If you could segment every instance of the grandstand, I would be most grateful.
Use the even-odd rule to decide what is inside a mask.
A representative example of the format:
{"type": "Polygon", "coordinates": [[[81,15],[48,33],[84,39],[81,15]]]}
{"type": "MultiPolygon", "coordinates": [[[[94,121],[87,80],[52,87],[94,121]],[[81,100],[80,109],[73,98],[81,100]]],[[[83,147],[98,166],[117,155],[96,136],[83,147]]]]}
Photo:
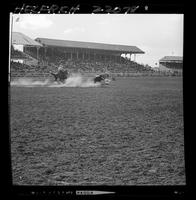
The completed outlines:
{"type": "Polygon", "coordinates": [[[109,44],[86,42],[74,41],[62,40],[43,38],[37,38],[34,40],[23,34],[14,32],[13,35],[12,41],[14,48],[14,50],[11,57],[14,58],[14,53],[19,55],[19,51],[16,47],[16,45],[22,45],[22,49],[20,51],[22,60],[24,61],[22,64],[14,62],[12,58],[11,67],[11,77],[32,76],[49,76],[49,71],[56,71],[57,67],[61,64],[72,72],[89,73],[97,73],[107,71],[111,73],[119,74],[123,75],[130,74],[137,74],[141,73],[145,74],[149,74],[153,72],[152,68],[146,67],[136,62],[136,54],[144,54],[145,52],[135,46],[130,46],[113,44],[109,44]],[[127,54],[134,55],[134,60],[129,59],[122,57],[123,53],[125,55],[127,54]]]}
{"type": "MultiPolygon", "coordinates": [[[[38,38],[34,40],[42,44],[42,46],[39,50],[41,58],[50,62],[55,62],[53,63],[60,61],[61,59],[65,61],[70,59],[71,60],[79,59],[84,60],[89,60],[110,61],[115,61],[117,62],[122,60],[121,54],[122,56],[123,52],[125,54],[143,54],[144,52],[137,47],[134,46],[116,45],[99,43],[85,42],[74,41],[60,40],[44,38],[38,38]]],[[[35,56],[36,50],[34,47],[26,47],[24,50],[29,53],[33,56],[35,56]]]]}
{"type": "Polygon", "coordinates": [[[35,47],[37,50],[37,54],[38,52],[38,48],[41,47],[41,44],[35,41],[29,37],[21,33],[17,32],[13,32],[12,35],[11,55],[11,60],[14,62],[18,62],[23,63],[29,65],[37,65],[38,63],[38,59],[30,56],[30,55],[25,53],[24,51],[24,47],[26,46],[35,47]]]}
{"type": "Polygon", "coordinates": [[[177,56],[166,56],[162,58],[159,61],[159,70],[162,71],[172,73],[178,75],[182,75],[183,65],[183,57],[177,56]]]}
{"type": "MultiPolygon", "coordinates": [[[[143,70],[145,67],[135,62],[136,54],[145,54],[142,50],[135,46],[131,46],[111,44],[98,43],[86,42],[74,41],[62,40],[43,38],[37,38],[34,40],[38,42],[43,45],[39,50],[39,55],[40,63],[45,65],[49,65],[58,66],[60,63],[69,68],[73,71],[94,72],[98,72],[103,71],[106,69],[112,72],[135,72],[143,70]],[[123,54],[127,54],[134,55],[134,61],[126,59],[121,56],[123,54]]],[[[36,47],[25,47],[24,51],[33,57],[36,57],[36,47]]]]}

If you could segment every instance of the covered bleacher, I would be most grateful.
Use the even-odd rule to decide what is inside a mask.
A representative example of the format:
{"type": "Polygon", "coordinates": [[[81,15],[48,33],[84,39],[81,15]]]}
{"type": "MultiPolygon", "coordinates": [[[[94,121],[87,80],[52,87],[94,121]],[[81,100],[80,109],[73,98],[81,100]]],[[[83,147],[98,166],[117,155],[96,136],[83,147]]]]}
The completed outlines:
{"type": "Polygon", "coordinates": [[[43,38],[37,38],[33,40],[27,36],[21,33],[13,33],[12,43],[16,45],[23,45],[22,53],[30,58],[35,62],[30,62],[27,58],[23,64],[11,62],[11,72],[13,76],[21,76],[21,74],[28,76],[49,76],[49,71],[56,71],[58,66],[61,64],[71,72],[88,73],[97,73],[107,71],[111,73],[118,74],[137,74],[141,73],[145,74],[149,74],[153,72],[152,68],[148,68],[143,65],[136,62],[136,54],[144,54],[145,52],[135,46],[131,46],[114,44],[109,44],[88,42],[74,41],[62,40],[43,38]],[[121,56],[123,55],[129,55],[129,58],[121,56]]]}
{"type": "Polygon", "coordinates": [[[36,65],[37,67],[38,61],[36,58],[32,57],[28,54],[24,52],[24,46],[29,46],[37,48],[42,46],[41,44],[35,41],[22,33],[17,32],[13,32],[12,35],[11,54],[10,59],[11,57],[10,64],[10,69],[11,77],[21,77],[26,76],[27,72],[31,74],[34,74],[34,71],[39,69],[35,68],[36,65]]]}
{"type": "MultiPolygon", "coordinates": [[[[143,54],[144,52],[137,47],[135,46],[116,45],[112,44],[94,43],[90,42],[70,41],[66,40],[62,40],[43,38],[37,38],[34,40],[42,44],[42,47],[39,48],[39,52],[40,58],[45,59],[43,60],[48,60],[51,62],[57,62],[59,58],[60,59],[66,60],[70,59],[71,60],[75,59],[88,60],[115,61],[119,61],[122,59],[121,55],[124,54],[135,54],[133,55],[139,54],[143,54]]],[[[35,48],[26,46],[28,47],[25,47],[25,52],[32,53],[30,54],[36,56],[35,53],[36,52],[35,48]]]]}
{"type": "Polygon", "coordinates": [[[40,64],[44,65],[57,67],[59,64],[63,64],[67,68],[68,68],[72,71],[77,72],[81,71],[86,72],[100,72],[106,69],[112,72],[123,72],[143,70],[145,67],[135,62],[137,54],[144,54],[144,51],[135,46],[120,45],[114,44],[95,43],[89,42],[74,41],[62,40],[43,38],[36,38],[35,41],[39,42],[43,46],[39,48],[39,52],[37,56],[36,48],[34,47],[25,46],[24,51],[31,56],[39,59],[40,64]],[[129,54],[134,56],[133,60],[127,59],[122,57],[122,54],[126,55],[129,54]]]}
{"type": "Polygon", "coordinates": [[[159,60],[159,70],[162,71],[168,72],[176,74],[180,74],[180,75],[182,74],[183,66],[183,57],[179,56],[165,56],[159,60]]]}

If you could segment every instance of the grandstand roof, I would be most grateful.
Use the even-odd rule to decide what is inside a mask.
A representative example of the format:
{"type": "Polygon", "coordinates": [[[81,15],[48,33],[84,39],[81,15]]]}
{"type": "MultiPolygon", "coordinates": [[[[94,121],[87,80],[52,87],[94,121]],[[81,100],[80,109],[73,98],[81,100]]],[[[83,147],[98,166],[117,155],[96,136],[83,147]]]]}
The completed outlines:
{"type": "Polygon", "coordinates": [[[86,49],[103,50],[109,51],[124,52],[129,52],[140,54],[146,53],[138,48],[139,47],[133,46],[120,45],[112,44],[96,43],[90,42],[72,41],[65,40],[61,40],[44,38],[36,38],[35,40],[39,42],[45,46],[49,46],[64,47],[81,48],[86,49]]]}
{"type": "Polygon", "coordinates": [[[183,61],[183,57],[179,56],[166,56],[162,58],[158,61],[183,61]]]}
{"type": "Polygon", "coordinates": [[[35,41],[29,37],[19,32],[13,32],[12,35],[12,44],[21,45],[37,46],[42,46],[41,44],[35,41]]]}

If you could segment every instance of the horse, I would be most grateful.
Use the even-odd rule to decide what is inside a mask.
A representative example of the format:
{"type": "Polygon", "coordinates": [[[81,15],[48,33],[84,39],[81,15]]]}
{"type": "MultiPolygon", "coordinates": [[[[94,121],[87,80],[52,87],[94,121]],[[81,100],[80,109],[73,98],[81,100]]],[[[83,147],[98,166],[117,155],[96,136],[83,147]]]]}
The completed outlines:
{"type": "Polygon", "coordinates": [[[64,71],[60,71],[56,73],[50,72],[50,74],[54,76],[56,82],[57,80],[58,82],[58,78],[60,82],[64,83],[64,82],[68,77],[68,71],[66,70],[64,71]]]}

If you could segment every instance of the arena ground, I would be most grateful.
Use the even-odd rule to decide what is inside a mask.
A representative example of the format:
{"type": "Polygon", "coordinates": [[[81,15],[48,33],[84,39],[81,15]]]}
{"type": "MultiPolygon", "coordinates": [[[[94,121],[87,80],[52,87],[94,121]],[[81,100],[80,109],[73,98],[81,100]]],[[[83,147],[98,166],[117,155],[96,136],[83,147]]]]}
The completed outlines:
{"type": "Polygon", "coordinates": [[[130,77],[128,78],[119,78],[111,83],[108,87],[75,88],[71,87],[52,88],[46,87],[17,87],[11,86],[10,91],[10,125],[11,148],[13,175],[13,183],[17,185],[185,185],[184,150],[183,104],[182,83],[182,77],[130,77]]]}

